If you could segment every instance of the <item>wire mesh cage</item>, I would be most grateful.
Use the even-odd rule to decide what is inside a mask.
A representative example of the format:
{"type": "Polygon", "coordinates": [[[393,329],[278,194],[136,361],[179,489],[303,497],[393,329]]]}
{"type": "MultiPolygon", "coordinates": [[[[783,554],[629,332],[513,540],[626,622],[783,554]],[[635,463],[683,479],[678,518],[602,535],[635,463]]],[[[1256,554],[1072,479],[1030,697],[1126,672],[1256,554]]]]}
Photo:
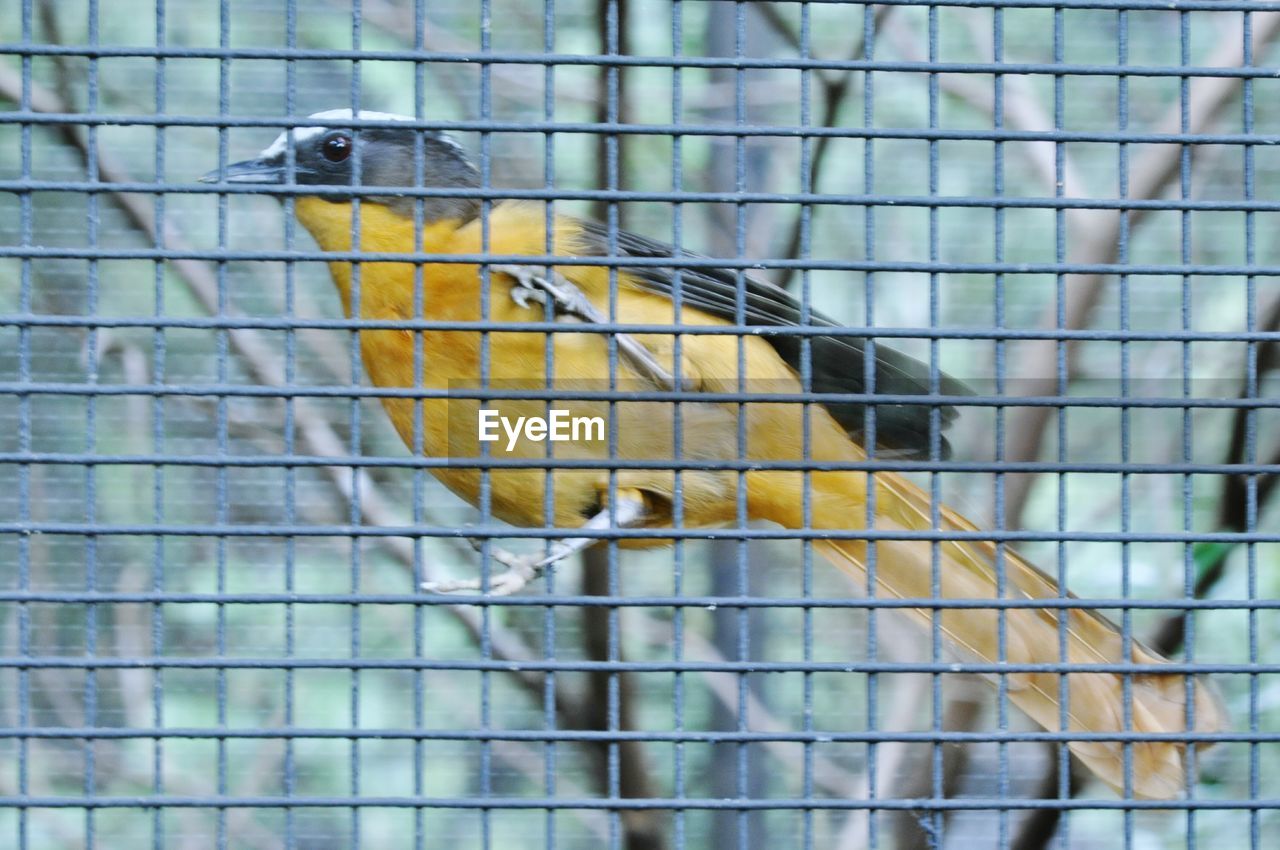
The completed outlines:
{"type": "Polygon", "coordinates": [[[929,3],[436,0],[163,0],[129,9],[92,0],[3,0],[0,29],[0,848],[177,847],[1073,848],[1275,847],[1280,828],[1277,517],[1280,260],[1274,242],[1280,174],[1280,104],[1274,66],[1280,4],[1239,0],[937,0],[929,3]],[[608,413],[591,452],[549,442],[513,461],[500,438],[473,453],[476,409],[514,400],[548,410],[584,397],[608,413]],[[568,539],[591,543],[505,595],[496,584],[568,539]],[[511,379],[516,350],[541,384],[511,379]],[[701,356],[714,350],[733,374],[712,375],[701,356]],[[671,427],[645,457],[631,444],[671,427]],[[467,347],[477,381],[456,380],[467,347]],[[624,522],[630,492],[648,519],[624,522]],[[819,448],[837,419],[839,451],[819,448]],[[838,494],[847,517],[823,518],[838,494]]]}

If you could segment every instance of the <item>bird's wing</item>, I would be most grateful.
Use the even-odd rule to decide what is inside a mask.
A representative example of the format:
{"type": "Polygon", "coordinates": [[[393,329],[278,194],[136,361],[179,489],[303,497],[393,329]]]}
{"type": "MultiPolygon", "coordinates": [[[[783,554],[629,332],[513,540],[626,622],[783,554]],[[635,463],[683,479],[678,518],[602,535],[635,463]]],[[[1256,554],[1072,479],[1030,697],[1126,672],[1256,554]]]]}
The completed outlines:
{"type": "MultiPolygon", "coordinates": [[[[678,261],[705,258],[632,233],[618,230],[615,237],[616,257],[672,258],[673,266],[625,267],[627,276],[645,289],[674,299],[678,290],[680,303],[735,323],[740,316],[747,326],[801,327],[801,305],[783,289],[745,273],[703,266],[681,268],[678,261]]],[[[957,416],[956,408],[929,403],[931,376],[928,364],[878,343],[874,347],[874,391],[883,395],[922,396],[919,404],[874,404],[876,442],[880,448],[911,456],[925,456],[930,453],[931,409],[938,409],[941,426],[945,427],[957,416]]],[[[866,340],[858,337],[810,335],[811,390],[816,393],[864,394],[866,340]]],[[[864,404],[832,401],[823,405],[850,434],[861,440],[869,423],[864,404]]],[[[804,336],[778,331],[762,334],[790,367],[800,374],[804,336]]],[[[610,232],[596,222],[581,221],[581,249],[587,256],[610,256],[610,232]]],[[[941,394],[956,395],[968,392],[962,383],[945,375],[938,375],[941,394]]],[[[808,326],[838,327],[838,323],[816,311],[809,310],[808,326]]],[[[944,456],[949,448],[944,437],[939,443],[944,456]]]]}

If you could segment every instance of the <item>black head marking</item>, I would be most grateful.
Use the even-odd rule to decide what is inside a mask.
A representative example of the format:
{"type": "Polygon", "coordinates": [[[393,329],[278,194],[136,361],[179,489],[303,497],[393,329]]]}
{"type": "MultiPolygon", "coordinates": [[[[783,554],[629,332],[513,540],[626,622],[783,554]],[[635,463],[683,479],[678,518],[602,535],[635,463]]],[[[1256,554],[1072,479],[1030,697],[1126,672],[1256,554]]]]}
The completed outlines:
{"type": "MultiPolygon", "coordinates": [[[[296,128],[281,134],[255,161],[228,167],[228,182],[283,182],[288,179],[287,156],[291,147],[294,159],[293,178],[297,185],[350,186],[371,190],[357,193],[364,202],[380,204],[407,218],[414,217],[416,198],[396,193],[395,189],[429,188],[458,189],[479,187],[479,173],[466,157],[462,147],[442,133],[395,127],[355,129],[341,125],[354,120],[412,121],[405,116],[363,111],[353,114],[349,109],[317,113],[309,117],[331,124],[296,128]],[[278,181],[256,180],[249,175],[263,175],[271,171],[279,174],[278,181]],[[251,179],[236,180],[237,172],[251,179]]],[[[430,222],[446,219],[472,220],[479,214],[480,200],[471,198],[423,197],[423,221],[430,222]]],[[[324,195],[326,199],[336,203],[348,201],[344,195],[324,195]]]]}

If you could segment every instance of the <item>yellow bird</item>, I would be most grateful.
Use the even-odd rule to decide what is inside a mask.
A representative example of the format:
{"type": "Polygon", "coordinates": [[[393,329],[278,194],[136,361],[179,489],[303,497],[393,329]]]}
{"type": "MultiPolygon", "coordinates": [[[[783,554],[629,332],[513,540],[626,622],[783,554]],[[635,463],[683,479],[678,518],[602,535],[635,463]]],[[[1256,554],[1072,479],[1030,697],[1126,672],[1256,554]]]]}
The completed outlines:
{"type": "MultiPolygon", "coordinates": [[[[205,181],[314,186],[295,201],[296,215],[324,251],[460,256],[460,262],[334,261],[329,265],[347,314],[369,320],[431,320],[441,329],[365,329],[360,335],[363,363],[379,387],[415,388],[415,347],[421,345],[421,388],[458,393],[421,400],[420,444],[425,455],[460,461],[432,472],[472,505],[480,502],[481,471],[467,464],[487,447],[492,458],[547,462],[544,468],[495,468],[489,474],[492,514],[513,525],[566,530],[545,559],[501,556],[509,569],[484,585],[491,593],[514,593],[549,564],[619,528],[707,528],[765,519],[786,528],[855,532],[873,528],[876,593],[893,598],[931,600],[936,552],[941,600],[1007,600],[999,607],[912,608],[915,618],[938,627],[961,658],[1010,666],[1005,678],[1010,699],[1045,729],[1066,730],[1101,737],[1070,742],[1070,748],[1097,776],[1119,791],[1147,798],[1174,798],[1188,784],[1181,735],[1223,730],[1227,720],[1210,683],[1164,670],[1165,659],[1123,635],[1109,619],[1081,607],[1040,608],[1017,602],[1061,597],[1052,578],[1006,547],[1001,557],[973,524],[897,473],[849,469],[867,458],[866,409],[846,397],[865,393],[868,346],[816,312],[806,325],[833,328],[830,335],[801,332],[801,306],[782,289],[648,239],[561,214],[548,230],[543,205],[506,201],[480,211],[479,177],[460,146],[444,135],[401,126],[404,116],[337,110],[310,116],[314,123],[282,133],[259,157],[206,175],[205,181]],[[509,423],[547,417],[546,398],[466,399],[484,384],[499,392],[582,392],[551,404],[573,421],[605,423],[604,438],[555,443],[552,461],[538,430],[490,443],[481,439],[482,408],[509,423]],[[470,329],[469,323],[540,323],[550,316],[564,320],[563,331],[470,329]],[[641,333],[576,328],[571,322],[599,323],[612,319],[641,333]],[[1087,669],[1057,673],[1061,665],[1132,665],[1132,673],[1087,669]],[[829,403],[795,403],[805,392],[846,395],[829,403]],[[911,534],[932,530],[960,536],[936,543],[911,534]],[[1106,737],[1131,735],[1131,773],[1126,776],[1125,742],[1106,737]],[[582,259],[547,268],[533,257],[582,259]],[[455,191],[455,196],[413,194],[414,187],[455,191]],[[646,396],[609,401],[608,389],[646,396]],[[808,356],[809,387],[800,378],[808,356]]],[[[871,365],[875,392],[895,397],[875,406],[875,444],[906,455],[927,453],[931,430],[929,369],[912,358],[876,344],[871,365]]],[[[819,534],[814,548],[865,587],[869,540],[819,534]]],[[[415,445],[415,400],[387,397],[383,406],[406,444],[415,445]]],[[[478,580],[433,585],[435,591],[481,588],[478,580]]],[[[668,541],[634,536],[620,545],[652,547],[668,541]]],[[[955,394],[959,386],[944,378],[943,394],[955,394]]],[[[942,408],[942,425],[954,417],[954,409],[942,408]]]]}

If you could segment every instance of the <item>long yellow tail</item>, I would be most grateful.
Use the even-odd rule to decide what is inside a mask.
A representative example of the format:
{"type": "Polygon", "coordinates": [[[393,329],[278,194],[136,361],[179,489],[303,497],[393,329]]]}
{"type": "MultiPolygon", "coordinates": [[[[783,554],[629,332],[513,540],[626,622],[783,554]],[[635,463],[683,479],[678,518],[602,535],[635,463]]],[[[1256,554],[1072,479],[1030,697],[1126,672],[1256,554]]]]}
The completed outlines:
{"type": "MultiPolygon", "coordinates": [[[[1080,608],[1015,608],[952,608],[941,611],[939,628],[961,656],[987,663],[1076,665],[1129,663],[1152,666],[1150,671],[1128,675],[1106,672],[1019,672],[1006,674],[1010,700],[1047,730],[1060,730],[1060,703],[1067,702],[1068,731],[1095,733],[1160,733],[1174,736],[1187,733],[1187,676],[1158,672],[1165,659],[1132,640],[1127,659],[1120,628],[1098,613],[1080,608]],[[1060,651],[1060,620],[1066,617],[1066,656],[1060,651]],[[1005,652],[999,652],[1000,617],[1004,616],[1005,652]]],[[[995,544],[982,541],[948,541],[938,544],[941,596],[946,599],[999,599],[995,544]]],[[[880,540],[875,543],[877,591],[893,598],[933,598],[933,547],[929,542],[880,540]]],[[[1129,793],[1142,798],[1166,799],[1178,796],[1186,788],[1185,744],[1177,741],[1132,742],[1132,786],[1129,793]]],[[[813,526],[817,528],[861,528],[864,524],[865,477],[860,474],[818,473],[811,475],[813,526]]],[[[876,474],[876,531],[927,530],[932,527],[929,498],[920,488],[896,474],[876,474]]],[[[1060,595],[1055,581],[1006,547],[1003,557],[1005,599],[1053,599],[1060,595]]],[[[1125,743],[1108,741],[1071,742],[1070,749],[1101,779],[1122,794],[1125,790],[1125,743]]],[[[867,542],[855,540],[817,540],[814,548],[865,587],[867,542]]],[[[1226,727],[1226,716],[1213,686],[1205,680],[1192,678],[1194,732],[1220,731],[1226,727]]],[[[973,524],[944,506],[939,510],[941,531],[977,531],[973,524]]],[[[794,502],[763,515],[796,528],[794,502]]],[[[933,624],[932,610],[910,609],[926,625],[933,624]]]]}

